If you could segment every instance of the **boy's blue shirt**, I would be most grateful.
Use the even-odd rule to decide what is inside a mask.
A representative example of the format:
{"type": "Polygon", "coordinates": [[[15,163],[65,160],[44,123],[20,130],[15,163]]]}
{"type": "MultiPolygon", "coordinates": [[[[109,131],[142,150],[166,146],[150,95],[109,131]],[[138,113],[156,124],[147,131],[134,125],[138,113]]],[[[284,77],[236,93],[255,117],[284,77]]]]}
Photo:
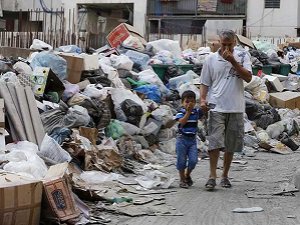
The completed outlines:
{"type": "MultiPolygon", "coordinates": [[[[184,126],[181,126],[181,124],[178,125],[178,130],[180,134],[189,135],[194,135],[197,133],[198,129],[198,120],[201,119],[204,114],[203,114],[202,110],[198,108],[194,108],[187,122],[184,126]]],[[[181,108],[176,115],[175,118],[177,121],[182,118],[183,118],[186,112],[185,108],[181,108]]]]}

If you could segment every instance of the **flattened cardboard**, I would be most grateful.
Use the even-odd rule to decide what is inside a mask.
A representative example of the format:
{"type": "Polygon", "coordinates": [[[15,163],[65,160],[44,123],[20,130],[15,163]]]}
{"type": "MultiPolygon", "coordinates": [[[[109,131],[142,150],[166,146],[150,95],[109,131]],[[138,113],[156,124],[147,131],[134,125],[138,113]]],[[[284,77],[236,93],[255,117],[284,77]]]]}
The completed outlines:
{"type": "Polygon", "coordinates": [[[255,47],[252,41],[249,39],[241,35],[237,34],[236,36],[237,36],[238,41],[244,45],[245,45],[253,49],[255,49],[255,47]]]}

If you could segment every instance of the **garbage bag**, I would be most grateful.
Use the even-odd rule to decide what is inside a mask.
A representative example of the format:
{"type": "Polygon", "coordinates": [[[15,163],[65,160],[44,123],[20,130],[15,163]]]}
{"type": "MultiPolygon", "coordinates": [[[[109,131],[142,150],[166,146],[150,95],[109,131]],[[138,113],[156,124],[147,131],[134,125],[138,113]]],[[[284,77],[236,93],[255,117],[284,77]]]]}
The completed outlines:
{"type": "Polygon", "coordinates": [[[53,50],[53,47],[50,45],[38,39],[34,39],[31,46],[30,45],[30,49],[35,50],[42,50],[40,51],[47,50],[53,50]]]}
{"type": "Polygon", "coordinates": [[[57,75],[59,79],[63,80],[67,78],[67,63],[65,59],[51,52],[40,52],[32,59],[31,64],[30,64],[33,69],[33,70],[37,67],[50,67],[53,72],[57,75]]]}
{"type": "Polygon", "coordinates": [[[103,86],[100,84],[89,84],[82,93],[82,94],[87,96],[91,98],[99,98],[101,100],[105,100],[108,94],[106,89],[103,89],[103,86]]]}
{"type": "Polygon", "coordinates": [[[125,133],[125,131],[123,127],[119,122],[118,120],[111,120],[110,124],[106,127],[105,132],[108,137],[111,137],[116,140],[117,139],[118,139],[124,135],[125,133]]]}
{"type": "Polygon", "coordinates": [[[80,49],[78,46],[74,45],[67,45],[65,46],[61,46],[57,49],[59,52],[70,53],[78,53],[78,54],[82,53],[81,47],[80,49]]]}
{"type": "Polygon", "coordinates": [[[124,55],[122,55],[118,56],[113,54],[113,55],[110,56],[111,63],[112,67],[114,67],[116,69],[121,69],[132,70],[134,62],[133,64],[133,62],[128,56],[124,55]]]}
{"type": "Polygon", "coordinates": [[[78,110],[78,105],[77,110],[73,108],[69,109],[67,105],[62,102],[60,102],[60,106],[59,108],[46,111],[41,114],[41,119],[46,133],[47,133],[51,134],[55,128],[62,128],[60,127],[73,128],[83,126],[87,126],[90,122],[90,116],[86,113],[78,110]]]}
{"type": "Polygon", "coordinates": [[[69,99],[77,93],[81,92],[80,91],[80,89],[78,85],[77,84],[73,84],[66,81],[65,80],[64,85],[65,89],[62,96],[63,101],[67,101],[69,99]]]}
{"type": "Polygon", "coordinates": [[[64,128],[55,128],[49,136],[52,138],[60,145],[66,140],[64,139],[70,138],[70,136],[72,132],[69,128],[66,128],[62,127],[64,128]]]}
{"type": "Polygon", "coordinates": [[[167,50],[171,52],[174,57],[181,58],[181,48],[179,42],[177,41],[166,39],[159,39],[161,40],[151,41],[153,42],[148,42],[146,46],[148,47],[146,48],[151,48],[148,46],[151,46],[153,50],[154,53],[156,53],[162,50],[167,50]]]}
{"type": "Polygon", "coordinates": [[[143,71],[138,74],[139,79],[142,81],[148,82],[148,83],[157,85],[159,88],[163,96],[164,95],[168,95],[170,94],[170,90],[168,89],[167,88],[162,81],[158,76],[153,70],[148,69],[143,71]]]}
{"type": "Polygon", "coordinates": [[[128,59],[130,59],[136,64],[137,64],[140,70],[141,71],[147,69],[149,60],[150,60],[150,57],[147,55],[146,54],[135,51],[130,50],[128,51],[124,54],[130,58],[128,59]]]}
{"type": "Polygon", "coordinates": [[[24,62],[18,61],[20,62],[16,62],[13,66],[13,69],[16,70],[17,73],[19,74],[28,75],[26,76],[31,76],[33,72],[32,68],[26,63],[24,62]]]}
{"type": "Polygon", "coordinates": [[[162,102],[161,101],[161,93],[157,85],[143,85],[133,89],[137,92],[142,93],[146,95],[146,98],[150,99],[158,103],[162,102]]]}
{"type": "Polygon", "coordinates": [[[1,156],[6,158],[1,158],[1,161],[10,161],[2,168],[5,170],[10,172],[14,172],[32,178],[38,179],[42,179],[46,174],[48,169],[43,160],[37,155],[38,151],[38,147],[36,144],[26,141],[21,141],[17,143],[13,143],[6,145],[6,149],[10,152],[9,153],[1,156]]]}
{"type": "Polygon", "coordinates": [[[126,99],[126,100],[122,102],[120,106],[125,115],[126,115],[127,119],[126,121],[137,126],[139,125],[139,122],[144,112],[142,107],[134,101],[130,99],[126,99]]]}

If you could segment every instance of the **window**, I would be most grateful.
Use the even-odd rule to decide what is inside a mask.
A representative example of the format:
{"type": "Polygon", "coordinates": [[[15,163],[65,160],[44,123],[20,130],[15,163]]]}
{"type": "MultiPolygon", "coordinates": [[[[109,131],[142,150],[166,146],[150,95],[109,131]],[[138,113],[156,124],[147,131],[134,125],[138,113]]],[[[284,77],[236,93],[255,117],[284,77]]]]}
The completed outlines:
{"type": "Polygon", "coordinates": [[[265,8],[280,8],[280,0],[265,0],[265,8]]]}

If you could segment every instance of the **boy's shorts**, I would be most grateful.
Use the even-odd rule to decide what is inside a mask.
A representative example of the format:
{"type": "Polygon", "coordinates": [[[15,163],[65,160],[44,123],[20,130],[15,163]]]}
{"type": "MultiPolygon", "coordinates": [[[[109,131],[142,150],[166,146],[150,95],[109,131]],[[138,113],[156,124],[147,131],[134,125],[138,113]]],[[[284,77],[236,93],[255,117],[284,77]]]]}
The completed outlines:
{"type": "Polygon", "coordinates": [[[208,150],[221,149],[230,152],[242,152],[244,145],[244,117],[243,113],[225,113],[209,111],[208,129],[208,133],[207,140],[209,141],[208,150]]]}

